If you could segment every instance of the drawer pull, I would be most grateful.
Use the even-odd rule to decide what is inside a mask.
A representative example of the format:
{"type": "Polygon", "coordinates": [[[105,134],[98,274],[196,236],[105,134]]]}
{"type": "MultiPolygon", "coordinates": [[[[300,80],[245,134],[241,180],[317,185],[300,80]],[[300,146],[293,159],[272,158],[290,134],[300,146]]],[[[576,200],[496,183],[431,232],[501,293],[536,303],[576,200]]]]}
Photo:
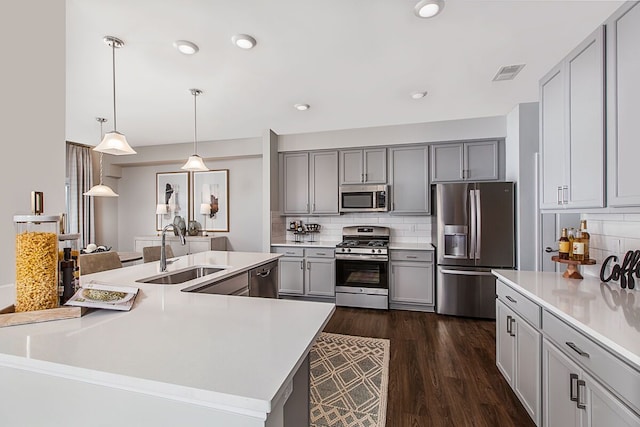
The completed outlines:
{"type": "Polygon", "coordinates": [[[295,255],[295,252],[286,251],[285,254],[290,255],[295,255]]]}
{"type": "Polygon", "coordinates": [[[578,397],[577,392],[575,386],[578,380],[578,375],[576,374],[571,373],[570,376],[570,400],[576,402],[578,401],[578,397]]]}
{"type": "Polygon", "coordinates": [[[419,257],[415,256],[406,256],[407,259],[416,259],[419,257]]]}
{"type": "Polygon", "coordinates": [[[319,255],[323,255],[323,256],[327,254],[324,252],[318,252],[315,254],[319,255]]]}
{"type": "Polygon", "coordinates": [[[507,299],[511,302],[513,303],[517,303],[517,300],[516,300],[510,296],[508,295],[507,294],[506,299],[507,299]]]}
{"type": "Polygon", "coordinates": [[[582,401],[582,397],[581,388],[582,387],[586,389],[586,382],[583,380],[578,380],[577,383],[577,397],[576,404],[579,409],[586,409],[586,404],[582,401]]]}
{"type": "Polygon", "coordinates": [[[577,353],[581,356],[588,358],[591,356],[587,353],[581,350],[575,343],[571,342],[566,342],[567,347],[568,346],[577,353]]]}

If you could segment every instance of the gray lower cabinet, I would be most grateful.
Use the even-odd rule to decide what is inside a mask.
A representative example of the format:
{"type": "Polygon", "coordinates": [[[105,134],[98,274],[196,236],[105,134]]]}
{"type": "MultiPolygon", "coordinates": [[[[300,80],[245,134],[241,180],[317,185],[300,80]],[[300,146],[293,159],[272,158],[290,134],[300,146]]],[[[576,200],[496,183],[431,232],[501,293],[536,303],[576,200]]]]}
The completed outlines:
{"type": "Polygon", "coordinates": [[[405,250],[390,250],[390,295],[389,307],[393,309],[402,309],[418,311],[434,311],[434,274],[433,251],[405,250]]]}
{"type": "Polygon", "coordinates": [[[338,151],[320,151],[318,152],[307,152],[285,153],[282,158],[283,170],[283,210],[285,214],[339,214],[338,195],[338,151]]]}
{"type": "Polygon", "coordinates": [[[294,296],[327,299],[331,300],[335,299],[335,250],[332,248],[288,247],[276,246],[271,248],[273,253],[280,253],[284,255],[279,260],[279,294],[283,296],[294,296]]]}
{"type": "Polygon", "coordinates": [[[375,184],[387,184],[387,178],[386,170],[387,166],[386,146],[385,148],[373,148],[345,150],[340,150],[340,184],[360,184],[364,183],[375,184]]]}
{"type": "Polygon", "coordinates": [[[579,426],[583,427],[616,426],[640,427],[640,418],[622,403],[617,397],[568,357],[549,340],[544,339],[543,345],[544,413],[544,426],[579,426]]]}
{"type": "Polygon", "coordinates": [[[537,425],[540,425],[541,411],[540,351],[541,347],[541,333],[527,322],[499,299],[496,299],[496,365],[514,391],[527,412],[537,425]]]}
{"type": "Polygon", "coordinates": [[[389,167],[391,190],[391,214],[429,214],[431,205],[431,192],[429,180],[428,153],[429,146],[415,146],[411,147],[389,148],[389,167]]]}
{"type": "Polygon", "coordinates": [[[482,141],[435,144],[431,144],[431,182],[483,181],[499,179],[499,141],[495,140],[482,141]]]}
{"type": "Polygon", "coordinates": [[[608,205],[616,207],[629,206],[640,206],[640,171],[637,160],[640,156],[640,145],[637,140],[640,133],[640,121],[637,116],[640,109],[640,61],[638,61],[640,45],[640,7],[637,2],[628,2],[607,21],[607,32],[606,36],[607,50],[607,195],[608,205]]]}

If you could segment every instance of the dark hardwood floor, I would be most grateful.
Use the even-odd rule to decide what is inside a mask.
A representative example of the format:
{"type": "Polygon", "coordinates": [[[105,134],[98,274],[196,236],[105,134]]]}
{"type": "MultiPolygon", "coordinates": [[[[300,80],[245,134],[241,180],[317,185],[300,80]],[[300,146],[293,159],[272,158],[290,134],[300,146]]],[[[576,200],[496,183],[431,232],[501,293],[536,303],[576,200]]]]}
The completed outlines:
{"type": "Polygon", "coordinates": [[[461,426],[487,427],[518,426],[534,426],[533,422],[515,396],[495,365],[495,322],[438,315],[427,313],[394,310],[384,311],[338,307],[326,328],[326,332],[390,339],[390,364],[387,415],[386,427],[461,426]]]}

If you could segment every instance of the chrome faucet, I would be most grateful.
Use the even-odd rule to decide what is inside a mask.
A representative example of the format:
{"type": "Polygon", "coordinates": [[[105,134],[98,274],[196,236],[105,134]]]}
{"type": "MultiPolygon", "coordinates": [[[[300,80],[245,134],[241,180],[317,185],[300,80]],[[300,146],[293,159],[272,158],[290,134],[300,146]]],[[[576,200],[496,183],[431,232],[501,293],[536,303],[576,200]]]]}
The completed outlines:
{"type": "Polygon", "coordinates": [[[166,231],[171,227],[175,231],[177,231],[180,238],[181,244],[184,246],[186,243],[186,239],[184,233],[181,228],[176,226],[172,224],[168,224],[163,228],[161,237],[160,260],[160,268],[161,272],[167,272],[166,248],[165,244],[166,236],[166,231]]]}

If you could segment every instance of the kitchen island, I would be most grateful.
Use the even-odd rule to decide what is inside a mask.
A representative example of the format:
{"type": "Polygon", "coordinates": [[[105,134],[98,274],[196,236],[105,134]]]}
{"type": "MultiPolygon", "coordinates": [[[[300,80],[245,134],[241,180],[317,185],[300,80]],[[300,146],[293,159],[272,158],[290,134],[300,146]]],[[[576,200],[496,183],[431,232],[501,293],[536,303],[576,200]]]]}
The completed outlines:
{"type": "MultiPolygon", "coordinates": [[[[222,280],[279,258],[277,254],[209,251],[180,257],[169,264],[168,271],[174,271],[197,265],[213,265],[226,267],[221,271],[206,277],[175,285],[144,284],[135,281],[159,274],[158,262],[128,267],[81,277],[83,282],[93,280],[141,288],[130,312],[95,310],[80,318],[4,328],[0,329],[0,411],[3,425],[164,425],[269,426],[289,426],[301,414],[308,413],[308,354],[315,339],[321,332],[334,310],[333,304],[182,292],[181,290],[214,278],[222,280]]],[[[7,306],[14,301],[14,285],[0,286],[0,302],[7,306]]]]}

